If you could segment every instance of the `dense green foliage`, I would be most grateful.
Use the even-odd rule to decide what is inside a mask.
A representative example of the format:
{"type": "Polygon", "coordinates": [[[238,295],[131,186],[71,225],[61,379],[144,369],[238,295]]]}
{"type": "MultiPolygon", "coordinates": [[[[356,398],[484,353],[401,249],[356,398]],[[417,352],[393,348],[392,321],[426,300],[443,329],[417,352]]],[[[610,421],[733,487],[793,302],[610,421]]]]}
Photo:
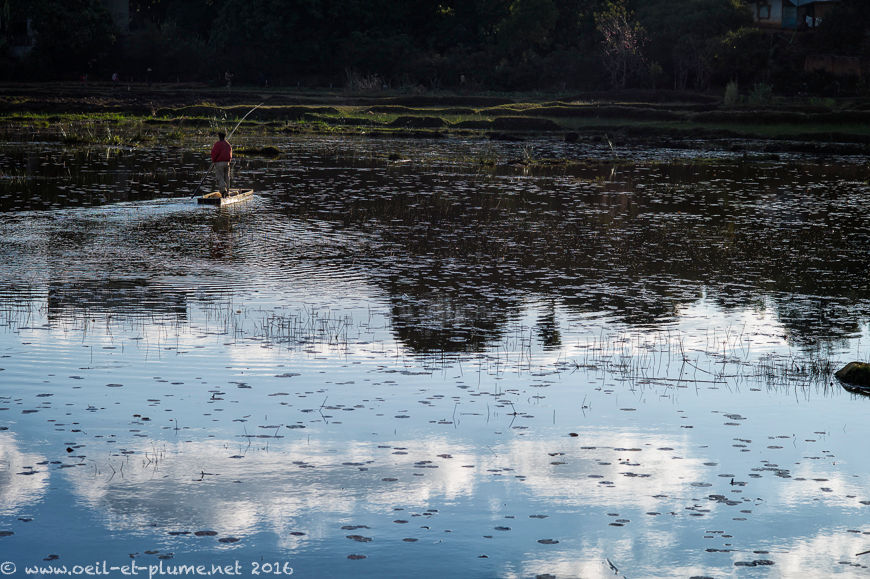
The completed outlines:
{"type": "Polygon", "coordinates": [[[802,72],[807,55],[820,53],[862,56],[870,51],[866,33],[870,10],[863,0],[842,0],[812,33],[760,30],[753,25],[751,11],[745,0],[425,0],[130,0],[130,31],[118,29],[102,0],[0,0],[0,30],[5,53],[14,42],[14,25],[30,18],[36,39],[35,47],[23,58],[4,57],[2,71],[6,79],[69,79],[85,75],[106,80],[116,71],[126,80],[169,82],[193,80],[224,84],[229,71],[235,84],[422,90],[445,88],[475,90],[593,90],[615,88],[721,89],[729,82],[748,88],[762,83],[778,91],[862,90],[864,85],[815,73],[809,77],[802,72]]]}

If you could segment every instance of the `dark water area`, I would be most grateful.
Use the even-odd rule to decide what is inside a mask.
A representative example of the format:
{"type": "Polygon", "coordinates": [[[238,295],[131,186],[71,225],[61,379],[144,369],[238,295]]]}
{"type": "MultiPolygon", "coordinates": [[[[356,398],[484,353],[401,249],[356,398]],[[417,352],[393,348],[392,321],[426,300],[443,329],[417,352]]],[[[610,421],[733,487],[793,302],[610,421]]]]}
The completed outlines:
{"type": "Polygon", "coordinates": [[[870,298],[866,264],[870,243],[866,158],[742,152],[738,144],[684,143],[673,149],[546,141],[400,140],[335,137],[261,137],[284,152],[280,159],[238,158],[233,183],[256,190],[254,200],[223,208],[198,206],[192,196],[207,167],[205,148],[72,146],[15,139],[0,146],[0,552],[19,569],[34,565],[212,564],[271,565],[305,576],[595,577],[788,576],[793,573],[865,575],[870,464],[865,455],[867,398],[845,391],[830,374],[850,359],[866,360],[870,298]]]}

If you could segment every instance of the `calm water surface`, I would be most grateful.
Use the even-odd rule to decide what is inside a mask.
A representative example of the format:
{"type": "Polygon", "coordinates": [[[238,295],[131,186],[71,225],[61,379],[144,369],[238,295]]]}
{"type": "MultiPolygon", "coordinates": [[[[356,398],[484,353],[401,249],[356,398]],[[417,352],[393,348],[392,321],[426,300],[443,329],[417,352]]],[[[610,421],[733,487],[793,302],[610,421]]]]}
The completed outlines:
{"type": "Polygon", "coordinates": [[[851,359],[868,360],[868,187],[865,159],[742,153],[700,144],[669,150],[527,141],[519,143],[308,138],[275,140],[286,156],[278,160],[240,159],[235,182],[258,190],[255,200],[226,209],[197,206],[189,194],[202,177],[204,152],[168,147],[146,149],[66,148],[50,143],[10,142],[0,150],[0,554],[23,576],[26,567],[56,565],[240,565],[243,571],[311,577],[693,577],[866,576],[870,554],[870,477],[868,399],[845,391],[829,374],[851,359]],[[573,168],[525,169],[520,161],[558,157],[584,161],[573,168]]]}

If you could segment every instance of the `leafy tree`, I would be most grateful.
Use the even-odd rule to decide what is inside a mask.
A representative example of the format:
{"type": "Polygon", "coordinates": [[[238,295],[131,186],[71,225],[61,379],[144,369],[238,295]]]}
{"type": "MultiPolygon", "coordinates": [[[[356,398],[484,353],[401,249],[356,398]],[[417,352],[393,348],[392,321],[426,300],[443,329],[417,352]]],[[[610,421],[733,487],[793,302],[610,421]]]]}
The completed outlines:
{"type": "Polygon", "coordinates": [[[775,64],[779,48],[778,35],[753,27],[746,27],[733,31],[729,31],[721,38],[720,44],[715,51],[715,69],[719,82],[724,83],[732,80],[739,86],[751,86],[757,83],[770,83],[772,68],[775,64]]]}
{"type": "Polygon", "coordinates": [[[507,16],[511,0],[448,0],[438,3],[439,28],[434,31],[439,37],[439,48],[446,50],[458,48],[469,50],[482,50],[494,44],[498,26],[507,16]]]}
{"type": "Polygon", "coordinates": [[[148,68],[152,68],[154,77],[164,80],[200,78],[206,63],[210,61],[207,49],[214,21],[225,0],[130,0],[130,32],[119,40],[121,52],[115,56],[114,69],[126,77],[142,78],[148,68]]]}
{"type": "Polygon", "coordinates": [[[62,77],[75,77],[98,69],[100,64],[105,60],[116,41],[116,33],[110,14],[99,0],[34,0],[32,6],[32,16],[36,37],[36,44],[29,58],[32,69],[44,75],[58,74],[62,77]]]}
{"type": "Polygon", "coordinates": [[[528,50],[543,51],[549,48],[554,30],[557,24],[558,10],[553,0],[513,0],[509,6],[508,13],[497,28],[498,39],[503,51],[509,56],[517,56],[528,50]]]}
{"type": "Polygon", "coordinates": [[[602,37],[601,48],[604,66],[610,74],[611,84],[614,88],[625,88],[631,76],[641,69],[645,60],[642,50],[646,40],[646,34],[644,28],[636,21],[632,21],[633,15],[626,7],[625,0],[609,0],[601,11],[594,13],[596,28],[602,37]]]}
{"type": "Polygon", "coordinates": [[[177,25],[171,20],[159,26],[154,23],[147,23],[124,37],[119,44],[123,52],[114,59],[114,71],[121,73],[123,77],[141,80],[148,75],[152,80],[163,81],[179,79],[189,80],[201,77],[205,63],[209,61],[206,40],[177,25]],[[146,72],[149,68],[153,70],[150,75],[146,72]]]}
{"type": "Polygon", "coordinates": [[[206,38],[213,22],[226,0],[129,0],[131,26],[133,30],[150,26],[162,27],[168,23],[173,23],[183,30],[206,38]]]}
{"type": "Polygon", "coordinates": [[[684,0],[680,2],[669,0],[647,0],[638,6],[638,19],[650,33],[649,53],[654,60],[663,66],[673,79],[674,89],[694,88],[703,90],[708,87],[713,69],[714,52],[727,32],[752,24],[751,12],[741,0],[684,0]]]}
{"type": "Polygon", "coordinates": [[[13,16],[13,6],[9,0],[3,0],[0,4],[0,52],[5,53],[11,44],[12,29],[11,25],[13,16]]]}
{"type": "MultiPolygon", "coordinates": [[[[617,89],[655,78],[676,88],[707,89],[711,83],[738,80],[743,87],[761,81],[784,86],[799,70],[782,65],[784,55],[799,57],[809,42],[782,43],[779,36],[758,34],[744,0],[453,0],[163,0],[130,0],[131,32],[117,38],[102,0],[0,0],[0,49],[9,44],[8,22],[26,12],[40,37],[26,66],[17,67],[50,77],[74,77],[91,70],[140,77],[151,67],[155,79],[219,79],[230,70],[242,84],[267,77],[273,81],[327,85],[345,82],[345,76],[399,85],[458,86],[461,78],[467,87],[509,89],[580,87],[593,90],[607,84],[617,89]]],[[[842,0],[826,17],[815,35],[807,35],[818,51],[860,55],[870,54],[864,23],[870,22],[870,1],[842,0]]],[[[0,70],[13,70],[0,61],[0,70]]]]}
{"type": "Polygon", "coordinates": [[[558,49],[577,49],[581,46],[594,46],[597,34],[595,30],[594,13],[601,4],[600,0],[554,0],[554,4],[557,11],[556,23],[551,34],[554,47],[558,49]]]}
{"type": "Polygon", "coordinates": [[[463,78],[465,87],[492,86],[494,72],[497,68],[500,56],[496,50],[498,25],[507,17],[510,0],[448,0],[439,3],[434,19],[435,27],[432,32],[434,39],[428,54],[421,56],[420,60],[429,62],[430,68],[436,68],[438,77],[446,86],[459,86],[463,78]]]}
{"type": "Polygon", "coordinates": [[[131,20],[131,28],[139,28],[151,24],[159,26],[163,21],[169,8],[173,3],[167,0],[130,0],[129,5],[131,20]]]}
{"type": "Polygon", "coordinates": [[[846,55],[867,55],[870,51],[868,44],[867,34],[870,29],[870,4],[864,0],[843,0],[843,2],[834,5],[830,12],[824,17],[815,34],[816,51],[846,55]]]}
{"type": "Polygon", "coordinates": [[[322,1],[314,0],[227,0],[217,14],[210,38],[212,68],[211,75],[218,76],[229,70],[239,76],[240,80],[251,80],[263,73],[279,76],[298,72],[307,68],[325,64],[329,55],[321,50],[322,1]]]}

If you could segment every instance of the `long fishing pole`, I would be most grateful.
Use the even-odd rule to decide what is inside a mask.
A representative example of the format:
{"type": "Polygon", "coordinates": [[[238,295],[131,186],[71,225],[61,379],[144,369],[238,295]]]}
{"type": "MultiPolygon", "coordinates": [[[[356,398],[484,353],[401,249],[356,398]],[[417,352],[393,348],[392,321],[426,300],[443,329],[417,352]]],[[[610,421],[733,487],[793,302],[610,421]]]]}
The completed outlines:
{"type": "MultiPolygon", "coordinates": [[[[233,129],[226,138],[228,141],[234,133],[245,119],[255,110],[265,103],[260,103],[247,112],[239,121],[233,129]]],[[[194,198],[196,196],[209,173],[212,169],[214,165],[213,161],[204,174],[200,182],[195,189],[193,193],[194,198]]]]}
{"type": "Polygon", "coordinates": [[[242,117],[234,128],[229,134],[226,138],[228,139],[231,138],[234,133],[245,119],[255,110],[265,103],[261,103],[255,106],[242,117]]]}

